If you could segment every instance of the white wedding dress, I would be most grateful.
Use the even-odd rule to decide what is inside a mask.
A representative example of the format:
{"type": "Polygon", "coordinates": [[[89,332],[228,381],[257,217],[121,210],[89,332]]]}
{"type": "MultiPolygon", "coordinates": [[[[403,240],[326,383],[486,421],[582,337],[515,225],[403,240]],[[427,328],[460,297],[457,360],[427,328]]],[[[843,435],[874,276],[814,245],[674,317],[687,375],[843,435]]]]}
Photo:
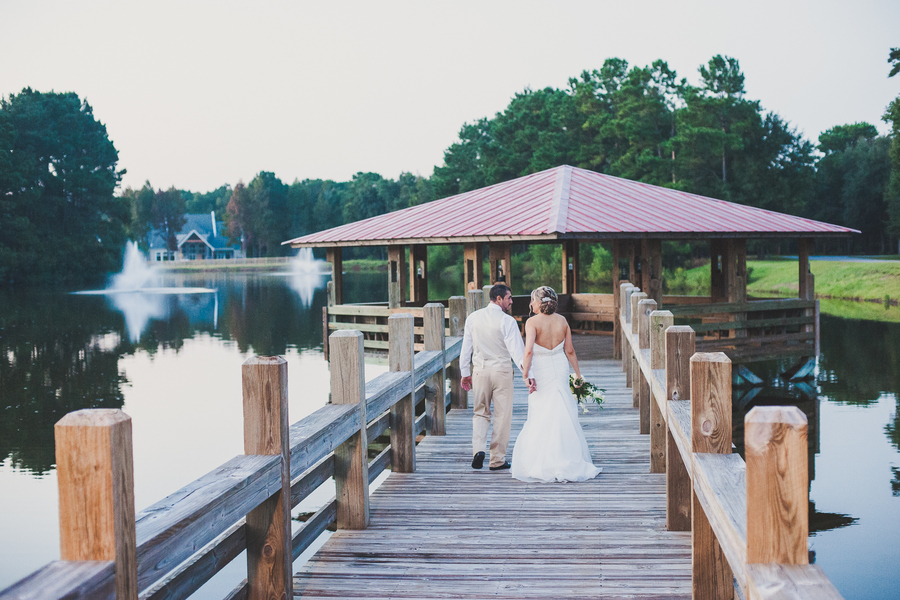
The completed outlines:
{"type": "Polygon", "coordinates": [[[551,351],[535,344],[529,376],[535,379],[536,391],[529,395],[527,420],[517,438],[513,451],[511,473],[514,478],[527,482],[543,482],[582,481],[593,479],[602,470],[593,465],[584,433],[578,419],[578,404],[569,387],[569,365],[564,349],[564,341],[551,351]]]}

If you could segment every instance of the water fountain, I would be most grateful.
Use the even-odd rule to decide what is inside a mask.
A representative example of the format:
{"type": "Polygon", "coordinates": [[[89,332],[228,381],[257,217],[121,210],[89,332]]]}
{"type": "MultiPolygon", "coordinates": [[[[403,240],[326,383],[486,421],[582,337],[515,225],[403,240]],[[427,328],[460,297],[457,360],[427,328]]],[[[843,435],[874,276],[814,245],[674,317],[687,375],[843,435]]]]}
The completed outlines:
{"type": "Polygon", "coordinates": [[[321,260],[316,260],[313,256],[312,248],[302,248],[290,263],[291,270],[286,275],[290,277],[289,284],[292,289],[298,293],[303,307],[308,308],[312,303],[315,290],[323,286],[325,279],[324,274],[326,262],[321,260]]]}
{"type": "Polygon", "coordinates": [[[136,242],[128,242],[123,263],[123,270],[111,278],[110,283],[105,289],[74,292],[83,295],[105,295],[112,306],[123,313],[131,342],[137,342],[151,319],[159,319],[167,316],[166,296],[177,296],[189,294],[204,294],[215,293],[216,289],[193,287],[166,287],[147,285],[158,281],[158,272],[148,263],[136,242]]]}

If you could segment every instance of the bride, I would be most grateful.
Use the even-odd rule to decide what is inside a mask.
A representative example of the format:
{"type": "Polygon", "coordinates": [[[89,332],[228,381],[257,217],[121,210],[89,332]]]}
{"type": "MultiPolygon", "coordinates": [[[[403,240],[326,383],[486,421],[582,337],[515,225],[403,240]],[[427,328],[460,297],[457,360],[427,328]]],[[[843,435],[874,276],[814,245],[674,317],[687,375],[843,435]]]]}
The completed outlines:
{"type": "Polygon", "coordinates": [[[558,304],[556,291],[546,285],[532,291],[530,308],[535,315],[526,321],[525,330],[526,335],[523,374],[527,384],[529,378],[534,378],[536,390],[529,395],[527,420],[516,441],[513,452],[511,472],[514,478],[528,482],[582,481],[595,478],[601,469],[593,465],[585,436],[578,420],[577,403],[569,388],[569,364],[574,371],[578,381],[582,378],[571,337],[571,331],[565,318],[555,313],[558,304]]]}

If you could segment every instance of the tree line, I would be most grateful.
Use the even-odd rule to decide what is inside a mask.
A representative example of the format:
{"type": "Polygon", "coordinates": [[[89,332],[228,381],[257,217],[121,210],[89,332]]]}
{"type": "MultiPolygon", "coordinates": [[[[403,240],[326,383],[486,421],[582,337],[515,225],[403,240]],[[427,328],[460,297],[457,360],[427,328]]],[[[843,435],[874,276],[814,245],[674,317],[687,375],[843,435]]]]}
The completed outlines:
{"type": "MultiPolygon", "coordinates": [[[[90,106],[75,94],[40,93],[27,89],[0,102],[0,281],[74,281],[95,278],[116,269],[126,237],[141,241],[156,228],[172,245],[187,213],[214,212],[226,225],[226,234],[250,256],[275,256],[291,252],[281,242],[298,236],[475,189],[564,164],[657,185],[856,228],[863,232],[847,241],[821,242],[818,252],[893,253],[900,235],[900,96],[887,107],[884,117],[892,132],[882,137],[871,123],[838,124],[819,135],[816,144],[804,138],[781,117],[745,95],[744,76],[736,59],[717,55],[699,67],[699,85],[691,85],[660,59],[642,68],[615,57],[606,60],[601,68],[572,77],[565,88],[526,89],[514,96],[504,111],[461,127],[458,138],[444,153],[444,160],[428,177],[403,172],[396,180],[374,173],[358,173],[348,181],[308,179],[285,183],[273,173],[262,171],[248,183],[227,184],[209,192],[154,188],[150,183],[114,194],[124,171],[116,171],[117,153],[102,124],[94,119],[90,106]]],[[[889,78],[900,70],[900,49],[891,49],[889,78]]],[[[360,249],[350,251],[361,256],[380,250],[360,249]]]]}

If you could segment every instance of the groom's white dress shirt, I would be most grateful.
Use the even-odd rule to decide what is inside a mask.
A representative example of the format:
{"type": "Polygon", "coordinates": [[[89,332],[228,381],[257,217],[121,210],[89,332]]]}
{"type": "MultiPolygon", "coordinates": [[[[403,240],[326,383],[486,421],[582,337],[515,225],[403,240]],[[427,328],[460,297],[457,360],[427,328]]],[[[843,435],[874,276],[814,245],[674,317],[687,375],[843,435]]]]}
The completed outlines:
{"type": "Polygon", "coordinates": [[[460,357],[460,368],[461,376],[466,377],[470,376],[472,366],[479,369],[508,366],[510,358],[521,371],[524,355],[524,343],[515,319],[503,311],[498,304],[491,302],[485,308],[475,311],[467,317],[464,332],[464,337],[460,357]]]}

